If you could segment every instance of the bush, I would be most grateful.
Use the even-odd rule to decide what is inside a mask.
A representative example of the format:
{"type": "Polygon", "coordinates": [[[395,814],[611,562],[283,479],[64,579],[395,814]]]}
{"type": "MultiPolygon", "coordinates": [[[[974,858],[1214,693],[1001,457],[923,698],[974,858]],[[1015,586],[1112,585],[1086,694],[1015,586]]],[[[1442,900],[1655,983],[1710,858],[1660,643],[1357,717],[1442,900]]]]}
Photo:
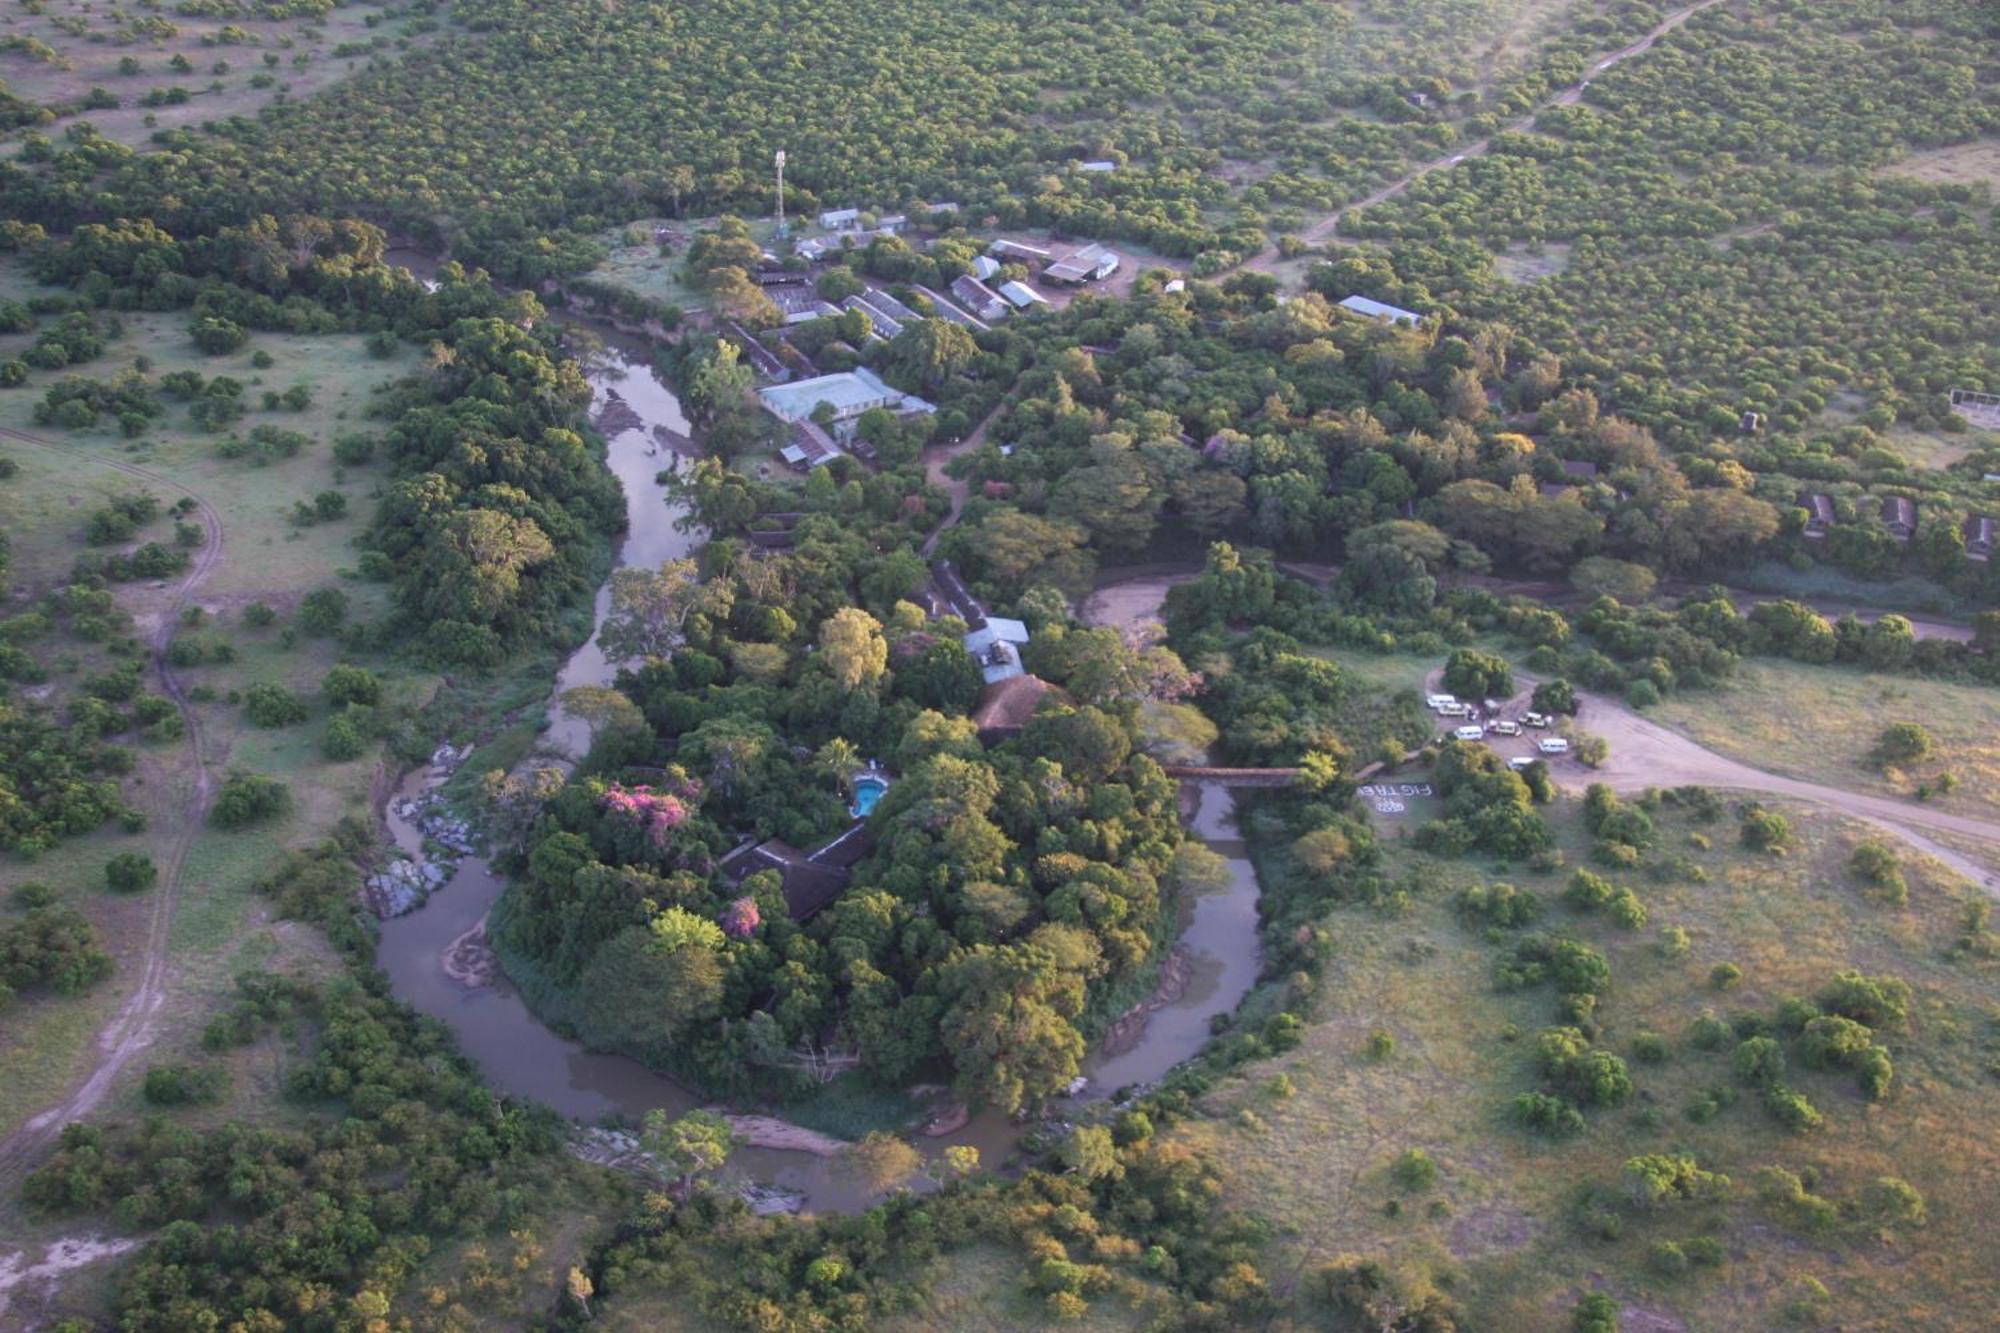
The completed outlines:
{"type": "Polygon", "coordinates": [[[1713,988],[1719,990],[1728,990],[1740,983],[1743,973],[1741,968],[1731,962],[1723,962],[1715,965],[1710,971],[1710,983],[1713,988]]]}
{"type": "Polygon", "coordinates": [[[1413,1192],[1428,1189],[1436,1183],[1439,1173],[1437,1163],[1421,1148],[1412,1148],[1406,1150],[1396,1158],[1390,1169],[1391,1176],[1401,1188],[1413,1192]]]}
{"type": "Polygon", "coordinates": [[[349,602],[345,593],[335,588],[322,588],[306,595],[300,605],[297,616],[297,625],[300,631],[309,636],[324,636],[336,633],[346,618],[349,602]]]}
{"type": "Polygon", "coordinates": [[[1445,689],[1463,698],[1476,699],[1505,699],[1513,694],[1514,686],[1511,669],[1505,659],[1493,654],[1462,648],[1452,651],[1441,679],[1445,689]]]}
{"type": "Polygon", "coordinates": [[[1793,833],[1789,820],[1775,812],[1759,807],[1753,807],[1743,818],[1740,833],[1742,844],[1754,850],[1782,856],[1791,844],[1793,833]]]}
{"type": "Polygon", "coordinates": [[[246,713],[252,724],[261,728],[274,728],[292,725],[305,720],[309,711],[303,700],[281,686],[267,682],[249,686],[244,695],[246,713]]]}
{"type": "Polygon", "coordinates": [[[1870,839],[1857,845],[1849,859],[1849,870],[1858,879],[1869,886],[1881,900],[1899,906],[1908,902],[1908,886],[1900,867],[1899,857],[1880,840],[1870,839]]]}
{"type": "Polygon", "coordinates": [[[1531,699],[1533,711],[1551,715],[1575,715],[1578,705],[1575,688],[1569,681],[1559,678],[1543,682],[1535,687],[1531,699]]]}
{"type": "Polygon", "coordinates": [[[270,626],[276,619],[276,612],[262,601],[255,601],[244,607],[242,614],[243,623],[252,627],[261,628],[270,626]]]}
{"type": "Polygon", "coordinates": [[[337,706],[350,704],[373,705],[379,701],[381,694],[381,682],[373,672],[365,668],[342,664],[331,668],[323,679],[321,689],[322,693],[330,703],[337,706]]]}
{"type": "Polygon", "coordinates": [[[147,1071],[143,1086],[143,1096],[148,1103],[160,1106],[174,1106],[218,1101],[229,1083],[226,1071],[219,1068],[172,1064],[154,1066],[147,1071]]]}
{"type": "Polygon", "coordinates": [[[158,868],[149,856],[134,852],[125,852],[113,856],[106,864],[105,877],[110,890],[123,893],[137,893],[152,888],[158,879],[158,868]]]}
{"type": "Polygon", "coordinates": [[[367,750],[367,739],[363,730],[351,717],[335,716],[328,721],[320,746],[323,757],[334,762],[346,762],[360,757],[367,750]]]}
{"type": "Polygon", "coordinates": [[[240,829],[281,814],[289,809],[291,801],[289,790],[283,782],[262,775],[240,772],[231,775],[224,783],[209,814],[209,822],[221,829],[240,829]]]}
{"type": "Polygon", "coordinates": [[[1615,1299],[1602,1293],[1592,1293],[1583,1297],[1572,1310],[1571,1325],[1572,1333],[1618,1333],[1620,1326],[1620,1306],[1615,1299]]]}
{"type": "Polygon", "coordinates": [[[1511,1112],[1516,1122],[1525,1128],[1551,1138],[1566,1138],[1581,1132],[1585,1126],[1584,1118],[1579,1110],[1563,1099],[1546,1093],[1528,1092],[1517,1095],[1512,1103],[1511,1112]]]}
{"type": "Polygon", "coordinates": [[[1881,732],[1875,747],[1874,756],[1878,764],[1886,765],[1918,762],[1931,756],[1935,751],[1934,741],[1924,726],[1913,722],[1898,722],[1890,725],[1881,732]]]}
{"type": "Polygon", "coordinates": [[[1631,682],[1626,691],[1627,702],[1635,709],[1643,709],[1658,705],[1661,697],[1659,689],[1652,681],[1642,678],[1631,682]]]}

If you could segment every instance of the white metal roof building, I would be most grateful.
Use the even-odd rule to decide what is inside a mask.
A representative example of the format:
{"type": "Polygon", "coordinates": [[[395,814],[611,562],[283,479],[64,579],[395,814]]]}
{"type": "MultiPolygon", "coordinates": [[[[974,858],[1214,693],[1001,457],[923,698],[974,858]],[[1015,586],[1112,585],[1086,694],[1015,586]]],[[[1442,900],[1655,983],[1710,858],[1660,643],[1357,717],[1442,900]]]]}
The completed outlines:
{"type": "Polygon", "coordinates": [[[1038,305],[1046,306],[1050,304],[1047,298],[1037,290],[1018,280],[1002,283],[998,290],[1000,295],[1017,309],[1026,310],[1038,305]]]}
{"type": "Polygon", "coordinates": [[[1358,295],[1351,295],[1338,303],[1341,308],[1362,316],[1385,323],[1416,325],[1421,324],[1423,317],[1414,312],[1358,295]]]}
{"type": "Polygon", "coordinates": [[[880,407],[895,411],[934,411],[930,403],[892,388],[866,367],[853,370],[759,389],[758,396],[768,410],[789,424],[809,420],[814,410],[823,401],[832,407],[836,421],[849,421],[874,408],[880,407]]]}
{"type": "Polygon", "coordinates": [[[819,224],[823,229],[832,230],[851,228],[858,225],[860,214],[858,207],[824,211],[819,214],[819,224]]]}
{"type": "Polygon", "coordinates": [[[1020,659],[1019,648],[1030,640],[1030,633],[1021,620],[989,616],[981,627],[966,634],[963,639],[964,648],[980,663],[987,684],[1026,674],[1020,659]]]}

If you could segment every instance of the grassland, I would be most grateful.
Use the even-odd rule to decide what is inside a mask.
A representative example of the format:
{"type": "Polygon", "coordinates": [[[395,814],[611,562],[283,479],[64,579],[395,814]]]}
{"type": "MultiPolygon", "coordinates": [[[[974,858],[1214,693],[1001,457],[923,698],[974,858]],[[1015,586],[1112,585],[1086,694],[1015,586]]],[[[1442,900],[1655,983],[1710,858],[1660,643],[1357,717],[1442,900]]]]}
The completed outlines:
{"type": "Polygon", "coordinates": [[[323,17],[266,18],[250,13],[223,16],[169,15],[151,7],[143,15],[85,0],[47,0],[33,7],[16,7],[0,18],[0,42],[39,42],[47,55],[14,49],[0,55],[0,77],[17,96],[45,107],[65,109],[42,131],[53,134],[77,119],[87,119],[105,137],[139,147],[159,131],[199,128],[205,123],[252,115],[269,104],[318,92],[376,61],[401,54],[428,38],[428,26],[390,17],[393,6],[359,0],[330,9],[323,17]],[[103,89],[119,101],[118,107],[80,107],[92,89],[103,89]],[[148,93],[184,88],[185,101],[145,106],[148,93]],[[120,65],[127,58],[139,61],[140,72],[126,73],[120,65]],[[184,57],[190,68],[174,69],[175,58],[184,57]]]}
{"type": "MultiPolygon", "coordinates": [[[[1212,1118],[1180,1130],[1228,1165],[1229,1202],[1265,1216],[1277,1234],[1266,1271],[1291,1290],[1290,1328],[1325,1326],[1305,1293],[1310,1273],[1342,1254],[1380,1255],[1446,1283],[1479,1328],[1558,1328],[1584,1290],[1607,1289],[1625,1306],[1625,1328],[1718,1330],[1777,1327],[1807,1276],[1827,1285],[1840,1328],[1986,1328],[2000,1301],[1996,1270],[1994,1050],[1994,964],[1945,957],[1962,924],[1964,884],[1943,867],[1904,860],[1912,891],[1906,908],[1883,906],[1854,886],[1843,865],[1866,828],[1795,811],[1801,845],[1782,860],[1738,850],[1733,820],[1697,825],[1684,813],[1659,814],[1663,852],[1686,855],[1707,880],[1622,873],[1651,911],[1647,927],[1628,932],[1557,905],[1563,875],[1494,871],[1543,897],[1545,921],[1589,940],[1609,957],[1615,982],[1598,1009],[1599,1045],[1629,1059],[1638,1096],[1625,1107],[1595,1112],[1581,1137],[1554,1146],[1511,1127],[1507,1102],[1532,1086],[1532,1034],[1557,1021],[1548,989],[1496,994],[1491,973],[1499,949],[1459,921],[1449,903],[1459,886],[1489,879],[1485,866],[1434,859],[1394,843],[1393,865],[1418,891],[1405,914],[1342,910],[1327,921],[1337,946],[1321,1008],[1300,1050],[1250,1067],[1206,1098],[1212,1118]],[[1793,1069],[1787,1077],[1826,1117],[1816,1133],[1784,1133],[1748,1093],[1711,1122],[1696,1125],[1683,1110],[1710,1087],[1733,1084],[1727,1053],[1691,1049],[1688,1028],[1703,1009],[1765,1012],[1849,968],[1904,977],[1916,990],[1909,1028],[1891,1038],[1899,1086],[1884,1104],[1862,1102],[1849,1076],[1793,1069]],[[1571,1219],[1581,1186],[1615,1180],[1629,1155],[1686,1150],[1736,1181],[1726,1203],[1631,1217],[1618,1240],[1597,1240],[1571,1219]],[[1896,1175],[1916,1185],[1930,1205],[1926,1227],[1882,1233],[1848,1218],[1823,1235],[1806,1234],[1756,1200],[1750,1177],[1768,1163],[1817,1174],[1816,1193],[1847,1203],[1877,1176],[1896,1175]],[[1650,1245],[1711,1234],[1726,1255],[1720,1266],[1669,1279],[1648,1268],[1650,1245]],[[1442,1168],[1436,1187],[1411,1193],[1391,1181],[1389,1163],[1407,1148],[1423,1148],[1442,1168]],[[1632,1043],[1643,1032],[1666,1038],[1664,1063],[1633,1060],[1632,1043]],[[1742,984],[1724,993],[1710,986],[1709,969],[1725,960],[1743,969],[1742,984]],[[1691,950],[1674,958],[1659,947],[1662,927],[1686,929],[1691,950]],[[1376,1029],[1394,1036],[1394,1054],[1373,1060],[1363,1050],[1376,1029]],[[1270,1086],[1282,1072],[1297,1090],[1285,1097],[1270,1086]]],[[[1567,812],[1557,818],[1573,862],[1582,852],[1580,822],[1567,812]]]]}
{"type": "Polygon", "coordinates": [[[2000,693],[1979,686],[1950,684],[1846,668],[1757,660],[1743,663],[1734,680],[1717,689],[1676,694],[1648,714],[1718,752],[1766,770],[1852,790],[1906,796],[1941,773],[1953,773],[1960,784],[1955,792],[1930,798],[1942,809],[1989,818],[2000,811],[2000,693]],[[1936,741],[1936,758],[1885,771],[1869,759],[1880,733],[1889,723],[1920,722],[1936,741]]]}
{"type": "MultiPolygon", "coordinates": [[[[81,552],[84,517],[103,499],[141,487],[105,464],[135,462],[171,485],[151,488],[170,504],[183,488],[206,499],[223,518],[221,559],[194,595],[205,622],[186,631],[233,647],[235,660],[182,668],[183,681],[209,697],[198,705],[212,771],[246,767],[290,783],[295,807],[283,821],[237,834],[204,830],[190,848],[169,949],[173,972],[155,1046],[111,1093],[107,1110],[137,1112],[136,1077],[150,1061],[193,1057],[201,1028],[243,968],[281,966],[310,973],[333,963],[316,931],[273,920],[250,886],[280,847],[313,842],[344,814],[365,810],[377,756],[330,764],[317,751],[324,714],[317,687],[328,667],[347,656],[332,639],[303,637],[287,644],[286,623],[302,595],[320,586],[340,586],[364,619],[383,609],[382,588],[341,577],[355,557],[350,542],[370,512],[383,465],[341,468],[329,454],[334,435],[368,428],[363,416],[374,387],[408,370],[414,356],[371,359],[357,336],[257,337],[240,354],[202,358],[186,340],[184,315],[127,316],[125,335],[75,373],[107,378],[146,356],[155,375],[187,367],[241,378],[255,403],[263,389],[309,384],[315,404],[305,412],[251,413],[239,429],[264,421],[310,436],[309,448],[264,466],[216,456],[218,437],[193,430],[178,403],[138,442],[104,429],[70,433],[33,425],[31,407],[58,372],[35,372],[26,386],[0,393],[0,425],[32,431],[52,445],[0,444],[21,470],[0,489],[0,522],[15,539],[15,596],[25,601],[60,583],[81,552]],[[307,722],[273,731],[252,728],[233,696],[245,686],[279,682],[313,703],[307,722]],[[349,496],[348,518],[302,527],[291,522],[292,503],[331,488],[349,496]],[[271,628],[246,626],[242,610],[261,600],[279,613],[271,628]],[[260,369],[251,358],[261,350],[273,363],[260,369]]],[[[107,830],[67,842],[35,862],[0,865],[0,888],[37,880],[90,916],[120,966],[113,979],[81,999],[37,999],[15,1008],[1,1032],[0,1136],[61,1097],[94,1062],[96,1034],[133,984],[146,938],[151,895],[114,896],[103,888],[103,863],[116,852],[139,849],[162,861],[188,818],[191,775],[187,743],[127,740],[140,756],[126,793],[149,818],[140,835],[107,830]]],[[[254,1106],[268,1113],[288,1054],[254,1047],[242,1055],[230,1110],[254,1106]]],[[[60,640],[33,648],[52,672],[52,694],[108,661],[104,646],[60,640]]],[[[118,585],[117,597],[143,638],[156,626],[178,579],[118,585]]],[[[411,705],[431,696],[437,681],[424,673],[387,669],[391,702],[411,705]]],[[[0,1203],[0,1229],[25,1238],[32,1224],[15,1215],[11,1192],[0,1203]]],[[[160,518],[138,536],[172,543],[171,522],[160,518]]],[[[0,359],[14,356],[31,334],[3,340],[0,359]]],[[[10,294],[25,294],[18,274],[2,269],[10,294]]]]}

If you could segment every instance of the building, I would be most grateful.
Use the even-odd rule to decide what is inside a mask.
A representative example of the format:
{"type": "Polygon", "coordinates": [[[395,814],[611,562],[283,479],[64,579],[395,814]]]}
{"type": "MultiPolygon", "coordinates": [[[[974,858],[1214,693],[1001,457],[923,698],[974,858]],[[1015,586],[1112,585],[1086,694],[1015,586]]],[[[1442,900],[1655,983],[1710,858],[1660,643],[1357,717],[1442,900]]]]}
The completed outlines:
{"type": "Polygon", "coordinates": [[[930,301],[936,317],[976,332],[987,331],[990,327],[985,321],[962,309],[939,293],[922,285],[913,284],[913,290],[930,301]]]}
{"type": "Polygon", "coordinates": [[[1052,685],[1031,674],[1019,674],[986,686],[972,715],[979,739],[984,746],[991,747],[1017,736],[1032,718],[1044,698],[1051,693],[1061,694],[1052,685]]]}
{"type": "Polygon", "coordinates": [[[1582,483],[1594,482],[1600,473],[1597,463],[1581,460],[1563,460],[1560,465],[1562,472],[1568,477],[1582,483]]]}
{"type": "Polygon", "coordinates": [[[956,214],[960,211],[960,204],[956,201],[947,200],[930,203],[927,207],[926,211],[933,215],[956,214]]]}
{"type": "Polygon", "coordinates": [[[1011,260],[1037,264],[1046,263],[1053,257],[1051,251],[1005,239],[996,239],[988,248],[988,254],[1002,260],[1011,260]]]}
{"type": "Polygon", "coordinates": [[[1186,288],[1185,279],[1175,278],[1168,281],[1161,290],[1166,294],[1177,294],[1185,292],[1186,288]]]}
{"type": "Polygon", "coordinates": [[[1107,174],[1117,171],[1117,162],[1110,160],[1087,160],[1077,163],[1078,170],[1092,174],[1107,174]]]}
{"type": "Polygon", "coordinates": [[[1883,499],[1881,507],[1881,518],[1884,526],[1897,541],[1908,542],[1913,538],[1917,530],[1918,513],[1913,501],[1905,497],[1890,496],[1883,499]]]}
{"type": "Polygon", "coordinates": [[[962,275],[951,282],[951,292],[974,316],[989,322],[1005,318],[1010,308],[1007,302],[983,282],[969,275],[962,275]]]}
{"type": "Polygon", "coordinates": [[[1019,650],[1030,641],[1030,634],[1024,622],[1016,619],[987,616],[977,628],[970,629],[962,641],[965,648],[980,664],[985,681],[989,685],[1025,674],[1019,650]]]}
{"type": "Polygon", "coordinates": [[[1359,295],[1352,295],[1339,302],[1340,308],[1376,321],[1390,324],[1415,326],[1422,323],[1422,315],[1359,295]]]}
{"type": "Polygon", "coordinates": [[[758,872],[775,871],[780,877],[788,914],[794,921],[804,922],[839,898],[851,882],[851,868],[875,845],[864,821],[856,820],[845,832],[809,854],[776,838],[757,843],[745,842],[722,857],[715,868],[733,889],[758,872]]]}
{"type": "Polygon", "coordinates": [[[830,248],[825,240],[817,238],[809,238],[798,241],[794,248],[796,254],[810,262],[817,262],[823,258],[830,248]]]}
{"type": "Polygon", "coordinates": [[[1963,532],[1968,559],[1985,563],[1991,557],[1996,539],[2000,534],[2000,522],[1989,516],[1971,515],[1964,521],[1963,532]]]}
{"type": "Polygon", "coordinates": [[[832,231],[849,230],[859,226],[860,211],[857,207],[824,211],[819,214],[819,224],[822,229],[832,231]]]}
{"type": "Polygon", "coordinates": [[[881,234],[892,235],[900,235],[907,229],[909,222],[908,216],[904,214],[893,214],[880,217],[877,222],[876,231],[881,234]]]}
{"type": "Polygon", "coordinates": [[[1810,539],[1823,538],[1838,520],[1832,498],[1824,493],[1801,493],[1798,498],[1799,507],[1806,511],[1807,516],[1802,535],[1810,539]]]}
{"type": "Polygon", "coordinates": [[[903,332],[903,324],[894,316],[877,307],[860,295],[851,295],[841,300],[841,309],[859,311],[869,317],[871,327],[878,335],[893,338],[903,332]]]}
{"type": "Polygon", "coordinates": [[[825,430],[809,418],[792,423],[791,439],[779,450],[780,459],[799,471],[808,471],[830,464],[844,452],[825,430]]]}
{"type": "Polygon", "coordinates": [[[989,256],[981,255],[973,259],[973,276],[983,282],[988,281],[998,274],[1002,266],[998,260],[989,256]]]}
{"type": "Polygon", "coordinates": [[[1078,285],[1107,278],[1118,270],[1122,261],[1117,254],[1100,245],[1093,244],[1073,252],[1049,265],[1041,275],[1048,281],[1078,285]]]}
{"type": "Polygon", "coordinates": [[[1028,284],[1017,280],[1002,283],[998,289],[1001,296],[1015,309],[1025,311],[1037,306],[1048,307],[1050,303],[1046,297],[1028,284]]]}
{"type": "Polygon", "coordinates": [[[897,412],[928,412],[935,409],[929,402],[893,389],[866,367],[757,390],[761,402],[778,418],[789,423],[809,422],[821,402],[831,407],[836,430],[851,430],[853,421],[867,411],[878,407],[897,412]]]}
{"type": "Polygon", "coordinates": [[[870,286],[857,298],[870,309],[902,326],[916,323],[922,316],[887,292],[870,286]]]}

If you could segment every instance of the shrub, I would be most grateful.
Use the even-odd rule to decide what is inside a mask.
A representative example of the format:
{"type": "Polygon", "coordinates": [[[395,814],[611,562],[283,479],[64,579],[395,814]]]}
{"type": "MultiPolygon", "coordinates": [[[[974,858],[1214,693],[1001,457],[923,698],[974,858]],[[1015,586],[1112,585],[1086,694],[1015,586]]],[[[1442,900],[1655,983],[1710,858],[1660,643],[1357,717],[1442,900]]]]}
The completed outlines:
{"type": "Polygon", "coordinates": [[[1510,1111],[1518,1124],[1532,1131],[1551,1138],[1566,1138],[1581,1132],[1586,1124],[1579,1110],[1560,1097],[1538,1092],[1526,1092],[1516,1096],[1510,1111]]]}
{"type": "Polygon", "coordinates": [[[303,700],[281,686],[266,682],[250,686],[244,693],[246,713],[252,724],[261,728],[274,728],[292,725],[305,720],[309,711],[303,700]]]}
{"type": "Polygon", "coordinates": [[[1398,1185],[1409,1192],[1421,1191],[1435,1184],[1439,1174],[1439,1169],[1435,1161],[1421,1148],[1412,1148],[1406,1150],[1396,1158],[1390,1169],[1391,1175],[1398,1185]]]}
{"type": "Polygon", "coordinates": [[[1899,978],[1887,976],[1871,977],[1849,969],[1838,973],[1833,981],[1820,991],[1816,1001],[1825,1012],[1843,1016],[1876,1029],[1900,1024],[1906,1019],[1912,993],[1909,984],[1899,978]]]}
{"type": "Polygon", "coordinates": [[[1397,1046],[1393,1035],[1385,1030],[1377,1028],[1368,1035],[1365,1049],[1369,1058],[1378,1061],[1385,1060],[1393,1054],[1397,1046]]]}
{"type": "Polygon", "coordinates": [[[143,1086],[143,1097],[153,1105],[168,1106],[213,1102],[219,1099],[228,1085],[227,1071],[219,1068],[171,1064],[154,1066],[147,1071],[143,1086]]]}
{"type": "Polygon", "coordinates": [[[1723,962],[1715,965],[1710,971],[1710,983],[1713,988],[1719,990],[1728,990],[1740,983],[1743,973],[1741,968],[1730,962],[1723,962]]]}
{"type": "Polygon", "coordinates": [[[239,772],[233,774],[225,781],[209,813],[209,822],[222,829],[240,829],[283,813],[290,807],[290,792],[282,781],[256,774],[239,772]]]}
{"type": "Polygon", "coordinates": [[[346,618],[349,602],[345,593],[335,588],[322,588],[306,595],[300,605],[297,616],[297,625],[300,631],[309,636],[326,636],[337,631],[346,618]]]}
{"type": "Polygon", "coordinates": [[[1592,1293],[1583,1297],[1572,1310],[1571,1323],[1572,1333],[1618,1333],[1620,1326],[1620,1306],[1616,1300],[1604,1293],[1592,1293]]]}
{"type": "Polygon", "coordinates": [[[1631,682],[1626,691],[1627,702],[1635,709],[1643,709],[1658,705],[1661,697],[1658,687],[1650,680],[1642,678],[1631,682]]]}
{"type": "Polygon", "coordinates": [[[1879,735],[1873,754],[1875,761],[1881,765],[1913,763],[1929,758],[1935,751],[1934,741],[1924,726],[1913,722],[1898,722],[1888,725],[1879,735]]]}
{"type": "Polygon", "coordinates": [[[1927,1206],[1922,1194],[1906,1181],[1895,1176],[1876,1177],[1863,1191],[1862,1206],[1871,1217],[1878,1221],[1910,1226],[1923,1226],[1927,1220],[1927,1206]]]}
{"type": "Polygon", "coordinates": [[[1790,1131],[1797,1133],[1806,1132],[1819,1127],[1823,1118],[1804,1096],[1781,1084],[1768,1087],[1765,1093],[1765,1104],[1772,1117],[1790,1131]]]}
{"type": "Polygon", "coordinates": [[[1632,1037],[1632,1056],[1643,1063],[1658,1064],[1665,1062],[1669,1054],[1669,1049],[1665,1038],[1660,1034],[1643,1030],[1632,1037]]]}
{"type": "Polygon", "coordinates": [[[225,355],[243,348],[248,338],[247,330],[230,320],[212,316],[205,316],[196,320],[191,329],[191,336],[197,348],[205,354],[213,356],[225,355]]]}
{"type": "Polygon", "coordinates": [[[1578,708],[1575,688],[1569,681],[1559,678],[1545,681],[1535,687],[1531,697],[1533,711],[1551,715],[1574,715],[1578,708]]]}
{"type": "Polygon", "coordinates": [[[381,682],[373,672],[365,668],[341,663],[331,668],[323,679],[321,689],[328,701],[335,705],[359,704],[372,705],[379,701],[381,693],[381,682]]]}
{"type": "Polygon", "coordinates": [[[1783,1050],[1775,1040],[1769,1037],[1757,1036],[1740,1043],[1732,1055],[1732,1067],[1737,1078],[1746,1083],[1757,1085],[1774,1085],[1782,1078],[1786,1064],[1783,1050]]]}
{"type": "Polygon", "coordinates": [[[362,729],[351,717],[335,716],[329,720],[321,740],[321,753],[326,759],[336,762],[346,762],[360,757],[367,750],[367,739],[362,729]]]}
{"type": "Polygon", "coordinates": [[[111,890],[123,893],[137,893],[151,888],[158,880],[158,869],[151,858],[141,853],[125,852],[113,856],[105,866],[105,878],[111,890]]]}
{"type": "Polygon", "coordinates": [[[242,617],[245,624],[257,628],[267,627],[276,621],[276,612],[262,601],[254,601],[243,608],[242,617]]]}

